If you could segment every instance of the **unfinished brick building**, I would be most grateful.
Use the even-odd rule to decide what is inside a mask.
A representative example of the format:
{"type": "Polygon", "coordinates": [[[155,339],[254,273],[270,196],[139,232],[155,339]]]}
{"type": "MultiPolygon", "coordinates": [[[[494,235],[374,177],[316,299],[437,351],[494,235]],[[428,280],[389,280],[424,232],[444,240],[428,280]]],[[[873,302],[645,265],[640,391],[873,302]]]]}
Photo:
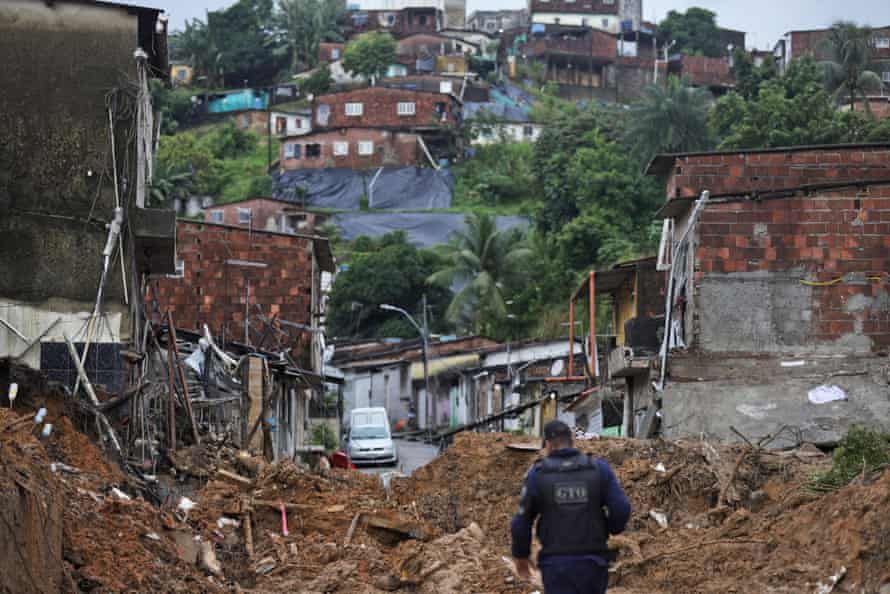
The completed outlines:
{"type": "Polygon", "coordinates": [[[802,440],[829,442],[837,439],[852,422],[890,429],[887,355],[890,345],[890,145],[839,145],[835,146],[658,156],[649,166],[649,173],[665,177],[668,200],[660,214],[669,221],[662,239],[661,268],[669,267],[672,292],[668,335],[675,352],[669,356],[662,408],[668,436],[703,433],[732,439],[731,426],[757,437],[789,427],[779,444],[802,440]],[[710,192],[706,201],[697,202],[703,191],[710,192]]]}
{"type": "Polygon", "coordinates": [[[218,224],[180,220],[177,224],[177,274],[151,279],[146,312],[160,321],[163,314],[170,310],[178,327],[199,331],[207,324],[211,332],[223,341],[243,342],[261,348],[270,348],[276,339],[262,322],[262,317],[289,323],[280,328],[293,340],[288,345],[297,363],[305,369],[320,368],[320,342],[315,340],[322,313],[321,272],[333,272],[334,265],[327,239],[311,235],[284,234],[218,224]]]}

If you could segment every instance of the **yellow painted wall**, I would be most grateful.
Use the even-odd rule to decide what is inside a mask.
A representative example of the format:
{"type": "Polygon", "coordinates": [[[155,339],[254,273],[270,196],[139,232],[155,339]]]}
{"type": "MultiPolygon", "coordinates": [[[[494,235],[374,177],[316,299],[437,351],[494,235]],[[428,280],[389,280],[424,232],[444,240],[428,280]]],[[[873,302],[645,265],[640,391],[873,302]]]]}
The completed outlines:
{"type": "Polygon", "coordinates": [[[171,82],[176,85],[190,85],[193,78],[193,70],[190,66],[181,64],[179,65],[172,65],[170,70],[171,82]]]}
{"type": "Polygon", "coordinates": [[[634,276],[634,289],[622,287],[615,294],[616,303],[614,311],[616,332],[617,336],[617,344],[622,346],[625,345],[625,335],[624,326],[625,322],[632,318],[636,317],[637,308],[636,303],[636,276],[634,276]]]}

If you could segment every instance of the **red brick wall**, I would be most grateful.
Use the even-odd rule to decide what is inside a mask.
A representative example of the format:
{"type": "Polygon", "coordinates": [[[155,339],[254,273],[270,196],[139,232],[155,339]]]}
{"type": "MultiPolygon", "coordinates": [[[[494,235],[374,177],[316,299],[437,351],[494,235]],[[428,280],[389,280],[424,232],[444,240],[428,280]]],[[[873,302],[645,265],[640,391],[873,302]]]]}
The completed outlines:
{"type": "Polygon", "coordinates": [[[610,4],[605,3],[600,0],[584,0],[576,2],[561,0],[532,0],[530,6],[530,13],[541,12],[576,13],[617,15],[619,12],[619,4],[620,0],[616,0],[610,4]]]}
{"type": "MultiPolygon", "coordinates": [[[[878,119],[882,119],[890,117],[890,97],[876,97],[868,99],[868,108],[873,116],[878,119]]],[[[855,102],[854,107],[857,112],[865,112],[866,108],[862,100],[855,102]]]]}
{"type": "Polygon", "coordinates": [[[702,56],[684,56],[682,58],[682,75],[688,77],[691,82],[695,85],[704,86],[729,86],[734,84],[735,80],[731,73],[729,64],[724,58],[714,58],[702,56]]]}
{"type": "Polygon", "coordinates": [[[615,37],[602,32],[590,29],[586,36],[578,38],[573,36],[568,36],[564,38],[555,32],[542,39],[534,39],[531,45],[534,55],[544,55],[548,53],[566,53],[605,59],[609,61],[615,61],[618,43],[615,37]]]}
{"type": "MultiPolygon", "coordinates": [[[[215,335],[225,334],[227,340],[243,341],[246,285],[250,283],[249,305],[252,317],[257,314],[255,304],[259,304],[267,317],[278,313],[280,318],[302,324],[310,324],[312,288],[312,240],[292,235],[276,234],[212,224],[177,221],[177,259],[184,261],[184,276],[180,278],[161,278],[150,281],[149,301],[156,299],[160,312],[172,311],[176,326],[197,331],[206,323],[215,335]],[[227,259],[266,263],[266,268],[237,267],[225,264],[227,259]]],[[[304,333],[293,346],[301,358],[307,356],[310,337],[304,333]]],[[[155,312],[150,303],[147,311],[155,312]]]]}
{"type": "Polygon", "coordinates": [[[338,43],[323,42],[319,44],[319,62],[332,62],[343,57],[344,44],[338,43]],[[332,50],[338,50],[339,54],[336,58],[332,54],[332,50]]]}
{"type": "Polygon", "coordinates": [[[238,210],[244,208],[250,209],[252,218],[251,228],[274,231],[280,231],[281,214],[285,212],[289,214],[299,214],[303,216],[307,225],[300,232],[306,232],[315,228],[320,219],[324,220],[323,216],[303,211],[300,206],[282,201],[265,198],[257,198],[234,203],[226,204],[208,208],[204,212],[204,222],[213,223],[245,227],[249,225],[239,223],[238,210]],[[212,212],[222,212],[223,221],[213,221],[212,212]],[[275,229],[270,229],[268,225],[270,217],[275,220],[275,229]]]}
{"type": "Polygon", "coordinates": [[[300,136],[285,140],[280,147],[281,166],[284,170],[314,168],[339,168],[362,169],[374,168],[386,165],[416,165],[421,162],[422,157],[420,153],[416,134],[361,128],[353,128],[342,131],[333,131],[300,136]],[[358,155],[359,141],[371,140],[374,144],[374,155],[358,155]],[[285,158],[285,144],[300,144],[300,158],[285,158]],[[306,158],[306,146],[311,144],[321,144],[321,156],[317,158],[306,158]],[[334,142],[348,142],[348,155],[343,156],[334,155],[334,142]]]}
{"type": "Polygon", "coordinates": [[[873,147],[839,145],[829,149],[809,150],[805,149],[770,152],[755,152],[724,154],[696,155],[677,158],[671,171],[667,187],[667,198],[696,197],[704,190],[709,190],[712,196],[739,195],[798,187],[802,185],[862,180],[890,179],[890,145],[873,147]]]}
{"type": "MultiPolygon", "coordinates": [[[[829,57],[822,45],[824,40],[828,37],[829,30],[804,31],[791,31],[791,54],[792,58],[799,58],[805,55],[812,55],[819,59],[826,59],[829,57]]],[[[881,60],[890,59],[890,48],[886,48],[878,49],[876,48],[872,50],[872,58],[881,60]]],[[[873,37],[890,37],[890,27],[879,28],[873,30],[873,37]]]]}
{"type": "MultiPolygon", "coordinates": [[[[834,283],[812,288],[812,303],[795,303],[801,310],[812,309],[811,319],[805,331],[812,343],[833,342],[848,334],[864,335],[871,339],[873,350],[886,350],[890,343],[890,185],[870,186],[858,192],[854,190],[823,192],[807,197],[763,200],[758,202],[744,201],[709,205],[702,214],[698,230],[699,245],[696,254],[696,281],[739,273],[787,273],[793,285],[802,280],[834,283]]],[[[741,304],[737,307],[771,308],[773,303],[741,304]]],[[[728,305],[700,302],[697,308],[724,307],[728,305]]]]}
{"type": "Polygon", "coordinates": [[[391,127],[396,128],[442,126],[448,124],[455,124],[459,116],[457,103],[451,95],[381,88],[377,87],[319,96],[313,106],[313,125],[317,128],[391,127]],[[397,110],[398,102],[415,102],[415,116],[399,116],[397,110]],[[345,103],[363,103],[363,114],[359,116],[346,116],[345,111],[345,103]],[[319,118],[319,107],[326,104],[330,109],[330,114],[326,124],[319,118]],[[443,104],[445,112],[444,122],[436,109],[437,104],[443,104]]]}

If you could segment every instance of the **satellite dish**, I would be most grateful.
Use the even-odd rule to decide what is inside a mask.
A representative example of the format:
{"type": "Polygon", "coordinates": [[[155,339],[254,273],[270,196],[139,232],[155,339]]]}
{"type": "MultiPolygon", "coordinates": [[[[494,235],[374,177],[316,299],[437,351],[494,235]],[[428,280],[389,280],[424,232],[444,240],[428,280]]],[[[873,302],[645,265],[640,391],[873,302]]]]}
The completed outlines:
{"type": "Polygon", "coordinates": [[[564,361],[561,359],[557,359],[559,360],[554,361],[551,367],[550,371],[551,377],[556,377],[560,376],[563,372],[564,368],[564,361]]]}

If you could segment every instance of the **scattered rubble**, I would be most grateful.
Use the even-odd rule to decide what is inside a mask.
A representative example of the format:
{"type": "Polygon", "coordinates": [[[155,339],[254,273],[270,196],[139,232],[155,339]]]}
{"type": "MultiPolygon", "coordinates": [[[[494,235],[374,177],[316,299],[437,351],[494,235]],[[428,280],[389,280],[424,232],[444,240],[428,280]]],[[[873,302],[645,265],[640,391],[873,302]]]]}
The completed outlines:
{"type": "MultiPolygon", "coordinates": [[[[91,429],[89,416],[66,417],[64,396],[37,393],[22,385],[15,411],[0,409],[0,495],[3,499],[1,532],[14,537],[0,538],[4,574],[17,577],[3,586],[22,592],[223,592],[405,592],[436,593],[488,592],[519,594],[542,589],[539,582],[520,579],[509,562],[509,521],[516,508],[522,477],[537,456],[537,440],[502,434],[460,434],[444,454],[409,477],[390,476],[388,490],[378,477],[338,468],[315,469],[290,459],[273,464],[212,439],[165,454],[170,466],[153,477],[113,465],[82,429],[91,429]],[[38,440],[33,407],[48,407],[47,421],[57,427],[48,439],[38,440]]],[[[812,477],[828,468],[828,457],[811,446],[789,451],[767,451],[754,444],[731,447],[693,441],[599,439],[579,442],[581,449],[609,460],[635,506],[627,532],[611,541],[620,554],[612,569],[613,592],[628,594],[671,592],[875,592],[890,584],[890,473],[878,469],[861,473],[849,486],[825,494],[813,489],[812,477]]]]}

